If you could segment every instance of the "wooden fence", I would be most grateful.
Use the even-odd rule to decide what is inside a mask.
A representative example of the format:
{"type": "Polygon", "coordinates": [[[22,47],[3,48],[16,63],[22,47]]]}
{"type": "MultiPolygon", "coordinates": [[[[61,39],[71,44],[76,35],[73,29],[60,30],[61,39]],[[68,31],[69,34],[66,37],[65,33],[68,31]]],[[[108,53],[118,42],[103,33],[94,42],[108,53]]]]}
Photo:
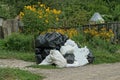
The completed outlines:
{"type": "Polygon", "coordinates": [[[16,19],[6,19],[8,20],[4,20],[2,24],[2,26],[0,26],[0,39],[4,38],[9,35],[11,35],[11,33],[16,32],[20,31],[19,30],[19,21],[16,19]]]}
{"type": "MultiPolygon", "coordinates": [[[[20,27],[24,25],[23,24],[21,25],[19,20],[15,19],[8,19],[4,21],[3,20],[3,24],[4,25],[0,26],[0,39],[5,37],[9,35],[14,32],[18,32],[20,27]]],[[[108,30],[111,29],[112,29],[115,35],[113,41],[119,40],[118,41],[120,44],[120,22],[111,22],[109,23],[97,24],[93,24],[83,25],[81,28],[82,31],[85,31],[83,30],[87,28],[91,28],[95,27],[99,30],[104,27],[108,30]]]]}
{"type": "Polygon", "coordinates": [[[107,30],[112,29],[113,32],[115,36],[114,37],[112,40],[114,42],[118,41],[120,44],[120,22],[109,22],[109,23],[95,24],[82,25],[84,26],[81,28],[83,32],[86,28],[91,28],[96,27],[98,31],[102,28],[105,27],[106,29],[107,30]]]}

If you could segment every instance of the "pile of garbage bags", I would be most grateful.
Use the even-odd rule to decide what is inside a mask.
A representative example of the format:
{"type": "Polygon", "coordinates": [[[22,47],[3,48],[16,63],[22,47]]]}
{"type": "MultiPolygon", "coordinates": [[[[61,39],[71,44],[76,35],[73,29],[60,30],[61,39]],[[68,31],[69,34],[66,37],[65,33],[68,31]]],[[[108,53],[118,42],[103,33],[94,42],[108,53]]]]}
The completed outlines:
{"type": "Polygon", "coordinates": [[[35,52],[36,60],[37,64],[42,65],[50,65],[54,64],[58,67],[76,67],[85,65],[89,63],[92,63],[94,61],[94,57],[92,53],[90,51],[86,46],[82,48],[79,47],[74,41],[70,39],[66,36],[56,32],[50,32],[52,33],[47,33],[43,35],[40,35],[36,38],[35,43],[35,52]]]}

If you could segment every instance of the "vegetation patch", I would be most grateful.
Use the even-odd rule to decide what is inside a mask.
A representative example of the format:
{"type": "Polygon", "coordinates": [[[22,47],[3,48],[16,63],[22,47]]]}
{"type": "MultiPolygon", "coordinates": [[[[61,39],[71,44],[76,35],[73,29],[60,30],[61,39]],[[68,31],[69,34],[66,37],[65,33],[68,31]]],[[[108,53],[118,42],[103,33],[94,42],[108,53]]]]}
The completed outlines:
{"type": "Polygon", "coordinates": [[[94,64],[108,63],[111,63],[120,62],[120,53],[111,53],[105,50],[101,49],[92,49],[93,55],[94,53],[95,59],[94,64]]]}
{"type": "Polygon", "coordinates": [[[5,68],[0,68],[0,80],[43,80],[43,77],[29,72],[27,71],[17,69],[5,68]]]}
{"type": "Polygon", "coordinates": [[[18,59],[28,61],[35,61],[35,56],[34,52],[25,52],[15,51],[1,50],[0,51],[0,58],[5,59],[18,59]]]}
{"type": "Polygon", "coordinates": [[[61,69],[57,67],[52,65],[32,65],[30,66],[26,66],[29,67],[37,68],[46,69],[61,69]]]}

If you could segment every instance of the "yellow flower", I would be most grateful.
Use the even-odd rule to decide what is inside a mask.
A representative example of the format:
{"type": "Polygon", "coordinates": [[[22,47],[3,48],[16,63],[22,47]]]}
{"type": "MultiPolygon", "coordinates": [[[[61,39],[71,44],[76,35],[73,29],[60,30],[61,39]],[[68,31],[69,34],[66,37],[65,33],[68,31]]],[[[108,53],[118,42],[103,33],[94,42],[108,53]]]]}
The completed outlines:
{"type": "Polygon", "coordinates": [[[58,9],[57,14],[61,14],[61,10],[59,10],[58,9]]]}
{"type": "Polygon", "coordinates": [[[113,33],[112,29],[109,29],[109,32],[112,33],[113,33]]]}
{"type": "Polygon", "coordinates": [[[107,28],[102,28],[101,31],[105,31],[106,29],[107,28]]]}
{"type": "Polygon", "coordinates": [[[24,13],[22,12],[19,13],[21,14],[19,15],[24,16],[24,13]]]}
{"type": "Polygon", "coordinates": [[[61,11],[59,9],[58,11],[55,9],[53,9],[53,13],[57,15],[61,13],[61,11]]]}
{"type": "Polygon", "coordinates": [[[44,5],[45,4],[40,4],[40,7],[43,7],[44,5]]]}
{"type": "Polygon", "coordinates": [[[42,16],[39,16],[39,18],[42,18],[42,16]]]}
{"type": "Polygon", "coordinates": [[[59,18],[57,16],[56,21],[59,21],[59,18]]]}
{"type": "Polygon", "coordinates": [[[46,18],[45,22],[48,23],[49,22],[46,18]]]}
{"type": "Polygon", "coordinates": [[[42,15],[42,10],[38,10],[37,13],[41,15],[42,15]]]}
{"type": "Polygon", "coordinates": [[[23,18],[24,14],[23,12],[20,12],[19,16],[21,17],[19,18],[23,18]]]}
{"type": "Polygon", "coordinates": [[[50,12],[49,6],[46,10],[46,12],[50,12]]]}
{"type": "Polygon", "coordinates": [[[33,6],[26,6],[23,8],[30,10],[34,12],[36,11],[35,5],[31,5],[33,6]]]}

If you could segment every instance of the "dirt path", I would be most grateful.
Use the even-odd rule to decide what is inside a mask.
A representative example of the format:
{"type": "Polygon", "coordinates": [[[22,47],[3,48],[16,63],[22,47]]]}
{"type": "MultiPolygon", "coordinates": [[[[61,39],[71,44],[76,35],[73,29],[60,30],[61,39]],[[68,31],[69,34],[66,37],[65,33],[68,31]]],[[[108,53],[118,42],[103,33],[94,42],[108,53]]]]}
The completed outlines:
{"type": "Polygon", "coordinates": [[[0,59],[0,67],[10,67],[14,68],[16,67],[22,69],[24,69],[37,74],[42,74],[42,75],[47,77],[43,80],[120,80],[120,63],[108,64],[92,65],[88,65],[83,67],[71,68],[55,69],[45,69],[31,68],[27,68],[24,66],[28,66],[36,63],[30,62],[26,62],[21,60],[7,59],[0,59]]]}

